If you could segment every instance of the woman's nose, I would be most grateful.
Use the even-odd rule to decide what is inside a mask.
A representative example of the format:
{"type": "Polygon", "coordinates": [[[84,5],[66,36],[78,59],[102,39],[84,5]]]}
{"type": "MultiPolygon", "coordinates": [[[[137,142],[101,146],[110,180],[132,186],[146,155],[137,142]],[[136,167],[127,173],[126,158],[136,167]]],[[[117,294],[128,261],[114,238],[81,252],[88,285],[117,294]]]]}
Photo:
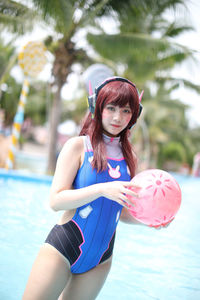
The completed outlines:
{"type": "Polygon", "coordinates": [[[113,116],[114,120],[120,120],[121,116],[120,111],[118,110],[116,110],[114,114],[114,118],[113,116]]]}

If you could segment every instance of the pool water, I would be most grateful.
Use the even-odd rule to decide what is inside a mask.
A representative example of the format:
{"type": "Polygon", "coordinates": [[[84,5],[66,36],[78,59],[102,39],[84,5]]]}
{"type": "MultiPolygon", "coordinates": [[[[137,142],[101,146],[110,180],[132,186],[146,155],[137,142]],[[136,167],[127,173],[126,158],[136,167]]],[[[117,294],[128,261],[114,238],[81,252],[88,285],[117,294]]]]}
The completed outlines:
{"type": "MultiPolygon", "coordinates": [[[[112,269],[102,290],[97,299],[102,300],[112,299],[119,300],[196,300],[200,299],[200,216],[199,187],[200,179],[175,175],[181,187],[183,196],[181,207],[174,221],[167,228],[159,230],[136,225],[119,224],[115,246],[112,269]]],[[[51,178],[19,175],[14,172],[6,173],[3,169],[0,173],[0,209],[1,213],[0,224],[0,241],[1,245],[0,266],[0,300],[20,300],[33,262],[41,245],[46,237],[50,229],[57,220],[60,214],[51,211],[48,205],[49,191],[51,178]]]]}

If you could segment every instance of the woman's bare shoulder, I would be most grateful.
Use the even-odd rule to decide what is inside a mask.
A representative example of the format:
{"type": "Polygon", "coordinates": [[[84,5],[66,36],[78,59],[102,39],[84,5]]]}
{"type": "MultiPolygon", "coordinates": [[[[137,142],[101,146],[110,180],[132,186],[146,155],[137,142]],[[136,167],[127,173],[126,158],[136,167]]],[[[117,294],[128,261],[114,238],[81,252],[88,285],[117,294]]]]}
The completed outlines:
{"type": "MultiPolygon", "coordinates": [[[[69,172],[71,177],[73,172],[77,172],[78,168],[80,167],[81,161],[82,156],[84,152],[84,141],[83,137],[79,136],[77,137],[73,137],[68,140],[64,145],[58,157],[55,174],[57,174],[60,172],[65,172],[65,177],[67,176],[66,173],[66,165],[69,172]]],[[[75,175],[76,174],[72,175],[75,176],[75,175]]]]}
{"type": "Polygon", "coordinates": [[[79,136],[77,137],[73,137],[68,140],[64,145],[62,151],[73,151],[77,153],[77,152],[81,152],[83,150],[84,146],[84,138],[83,136],[79,136]]]}

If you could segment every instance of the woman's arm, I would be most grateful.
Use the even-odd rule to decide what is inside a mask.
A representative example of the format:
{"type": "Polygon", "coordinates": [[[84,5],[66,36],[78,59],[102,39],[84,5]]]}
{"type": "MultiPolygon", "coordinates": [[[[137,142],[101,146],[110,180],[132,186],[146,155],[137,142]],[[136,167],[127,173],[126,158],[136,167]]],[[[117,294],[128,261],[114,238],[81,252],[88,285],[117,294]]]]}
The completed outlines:
{"type": "Polygon", "coordinates": [[[50,205],[52,209],[56,211],[60,210],[64,210],[71,209],[78,207],[85,204],[89,201],[89,202],[95,199],[94,196],[98,197],[96,188],[96,193],[94,193],[95,186],[90,190],[84,191],[83,189],[79,190],[73,190],[72,184],[79,168],[80,168],[82,161],[82,156],[84,152],[84,145],[82,137],[76,137],[68,140],[61,151],[58,158],[55,172],[51,188],[50,195],[50,205]]]}
{"type": "Polygon", "coordinates": [[[135,186],[130,182],[116,181],[96,184],[88,186],[83,188],[77,189],[73,189],[72,185],[77,172],[81,165],[83,159],[84,153],[84,145],[82,137],[77,137],[69,140],[67,142],[63,148],[59,156],[52,184],[50,194],[50,205],[52,209],[56,211],[63,210],[68,210],[76,208],[91,202],[101,196],[106,197],[110,199],[119,203],[124,206],[131,205],[131,201],[127,198],[126,194],[132,195],[137,197],[137,194],[129,189],[127,188],[130,186],[135,186]]]}

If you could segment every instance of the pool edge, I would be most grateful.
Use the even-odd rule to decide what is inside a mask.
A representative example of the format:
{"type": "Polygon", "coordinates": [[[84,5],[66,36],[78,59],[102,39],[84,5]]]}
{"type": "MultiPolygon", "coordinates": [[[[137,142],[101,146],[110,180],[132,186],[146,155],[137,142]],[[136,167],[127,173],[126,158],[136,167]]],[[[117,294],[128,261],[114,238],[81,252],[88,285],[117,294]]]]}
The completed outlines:
{"type": "Polygon", "coordinates": [[[8,170],[0,168],[0,178],[12,178],[18,180],[31,181],[38,182],[42,182],[46,183],[51,184],[52,180],[53,177],[51,176],[46,175],[42,175],[30,173],[25,173],[21,171],[13,170],[8,170]]]}

